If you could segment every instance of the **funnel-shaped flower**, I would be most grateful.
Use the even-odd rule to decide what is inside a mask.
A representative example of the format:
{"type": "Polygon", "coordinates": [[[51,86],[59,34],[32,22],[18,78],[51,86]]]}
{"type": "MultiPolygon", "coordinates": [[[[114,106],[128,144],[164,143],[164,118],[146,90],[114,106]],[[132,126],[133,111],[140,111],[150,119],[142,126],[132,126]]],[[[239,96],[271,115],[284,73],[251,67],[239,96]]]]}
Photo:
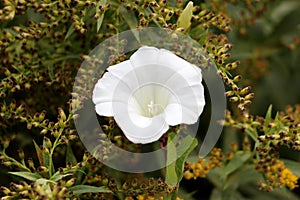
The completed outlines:
{"type": "Polygon", "coordinates": [[[100,115],[105,116],[113,116],[116,122],[129,140],[135,143],[148,143],[156,141],[168,130],[169,126],[181,124],[195,124],[203,110],[205,104],[201,70],[195,66],[167,50],[153,47],[144,46],[137,50],[130,58],[130,59],[115,65],[109,67],[103,77],[98,80],[93,92],[93,101],[95,105],[96,112],[100,115]]]}

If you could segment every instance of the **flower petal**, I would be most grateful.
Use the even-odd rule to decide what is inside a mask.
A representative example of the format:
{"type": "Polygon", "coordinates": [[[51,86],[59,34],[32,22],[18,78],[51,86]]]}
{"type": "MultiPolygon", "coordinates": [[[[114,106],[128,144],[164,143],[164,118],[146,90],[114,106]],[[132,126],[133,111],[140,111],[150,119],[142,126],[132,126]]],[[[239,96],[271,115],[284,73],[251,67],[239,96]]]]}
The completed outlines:
{"type": "Polygon", "coordinates": [[[135,74],[132,73],[132,69],[131,65],[129,61],[125,61],[116,65],[111,66],[108,68],[108,72],[105,73],[101,79],[99,79],[93,90],[93,98],[92,96],[93,103],[97,106],[95,107],[97,114],[105,116],[113,116],[112,101],[127,101],[133,89],[138,86],[138,84],[135,78],[135,74]]]}
{"type": "Polygon", "coordinates": [[[130,57],[130,61],[133,67],[136,68],[147,65],[153,64],[157,64],[158,58],[160,51],[160,50],[154,47],[144,46],[140,48],[130,57]]]}
{"type": "Polygon", "coordinates": [[[154,47],[151,47],[146,46],[142,47],[138,50],[130,57],[130,61],[132,64],[137,79],[140,85],[143,85],[149,83],[163,83],[172,76],[173,72],[174,74],[175,72],[173,69],[169,68],[169,69],[164,66],[161,66],[158,60],[160,52],[160,50],[154,47]]]}
{"type": "MultiPolygon", "coordinates": [[[[203,110],[205,103],[204,92],[204,88],[202,82],[202,75],[200,69],[190,64],[190,67],[186,67],[178,71],[172,78],[167,81],[166,85],[170,88],[172,88],[172,92],[174,92],[177,98],[171,98],[171,102],[178,102],[179,98],[180,103],[184,109],[182,111],[184,115],[188,109],[191,117],[191,112],[194,112],[196,117],[198,118],[203,110]]],[[[195,123],[198,119],[191,120],[190,118],[189,122],[194,121],[195,123]]],[[[182,118],[185,119],[185,117],[182,118]]]]}
{"type": "Polygon", "coordinates": [[[165,119],[168,124],[172,126],[178,125],[178,124],[182,123],[183,120],[182,107],[180,104],[172,103],[165,108],[165,119]]]}
{"type": "Polygon", "coordinates": [[[126,84],[131,90],[134,90],[139,84],[138,80],[133,67],[130,61],[131,60],[128,60],[124,61],[115,65],[108,67],[107,70],[110,73],[126,84]]]}
{"type": "Polygon", "coordinates": [[[152,118],[148,118],[140,115],[134,109],[127,105],[121,102],[115,102],[113,108],[115,109],[114,113],[114,117],[119,127],[120,127],[127,138],[134,143],[143,143],[141,144],[150,143],[156,141],[167,131],[169,127],[167,123],[165,122],[163,114],[156,116],[152,118]]]}
{"type": "Polygon", "coordinates": [[[186,67],[190,67],[191,65],[191,63],[190,63],[176,55],[170,51],[165,49],[160,49],[159,56],[157,60],[157,63],[160,65],[162,65],[170,68],[174,70],[173,71],[177,72],[177,71],[181,70],[186,67]]]}
{"type": "Polygon", "coordinates": [[[112,104],[111,102],[106,102],[102,103],[96,104],[95,109],[97,114],[101,116],[105,116],[110,117],[114,116],[112,104]]]}

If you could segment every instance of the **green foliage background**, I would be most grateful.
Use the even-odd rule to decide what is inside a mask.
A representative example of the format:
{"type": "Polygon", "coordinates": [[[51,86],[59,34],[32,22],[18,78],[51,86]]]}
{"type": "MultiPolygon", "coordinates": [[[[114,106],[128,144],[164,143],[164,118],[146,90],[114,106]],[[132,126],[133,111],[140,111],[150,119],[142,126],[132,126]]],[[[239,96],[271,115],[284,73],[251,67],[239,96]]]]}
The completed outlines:
{"type": "MultiPolygon", "coordinates": [[[[296,106],[300,99],[299,86],[300,78],[300,2],[296,0],[210,0],[194,1],[194,7],[186,7],[188,1],[152,1],[148,0],[128,1],[107,0],[95,1],[68,0],[46,1],[3,0],[0,4],[0,114],[1,162],[0,173],[1,199],[92,199],[149,199],[153,198],[176,199],[257,199],[299,199],[299,189],[288,190],[289,186],[286,181],[276,180],[282,171],[270,172],[274,174],[272,181],[265,171],[255,170],[255,166],[263,165],[267,168],[275,163],[284,161],[284,167],[280,170],[289,169],[295,176],[300,177],[300,134],[300,107],[296,106]],[[175,181],[176,187],[171,187],[173,174],[168,169],[146,174],[127,174],[112,170],[102,164],[86,152],[78,137],[73,123],[74,115],[69,106],[81,102],[70,101],[75,76],[80,65],[94,47],[105,39],[126,30],[148,26],[163,27],[187,34],[200,43],[216,62],[227,89],[229,111],[222,136],[216,147],[220,148],[223,156],[213,153],[205,160],[207,168],[205,175],[175,181]],[[261,156],[262,150],[267,152],[261,156]],[[288,105],[292,106],[285,111],[288,105]],[[263,120],[255,115],[262,116],[263,120]],[[285,135],[281,137],[283,130],[285,135]]],[[[103,119],[107,125],[105,130],[110,139],[124,148],[138,148],[127,141],[111,119],[103,119]]],[[[190,154],[185,165],[182,163],[170,166],[184,174],[198,159],[195,151],[190,154]]],[[[201,118],[201,124],[207,124],[205,112],[201,118]]],[[[201,136],[198,139],[201,144],[201,136]]]]}

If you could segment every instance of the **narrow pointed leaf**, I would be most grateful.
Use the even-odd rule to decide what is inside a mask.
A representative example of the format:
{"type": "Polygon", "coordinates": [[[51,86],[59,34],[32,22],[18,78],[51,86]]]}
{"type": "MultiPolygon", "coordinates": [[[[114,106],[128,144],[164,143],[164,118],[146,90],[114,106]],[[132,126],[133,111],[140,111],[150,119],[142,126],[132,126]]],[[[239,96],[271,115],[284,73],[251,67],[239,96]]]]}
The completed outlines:
{"type": "Polygon", "coordinates": [[[107,188],[102,186],[103,187],[99,187],[87,185],[75,185],[77,186],[70,187],[69,190],[73,192],[74,195],[77,195],[85,193],[112,193],[112,191],[108,189],[107,188]]]}
{"type": "Polygon", "coordinates": [[[44,166],[43,152],[41,150],[39,146],[38,146],[34,140],[33,141],[34,145],[36,150],[38,159],[41,166],[44,166]]]}
{"type": "Polygon", "coordinates": [[[191,136],[187,136],[181,143],[178,147],[177,149],[178,153],[178,155],[182,155],[177,159],[176,164],[176,171],[178,182],[179,183],[183,177],[184,165],[185,162],[187,158],[193,150],[197,146],[198,142],[197,139],[192,138],[191,136]],[[185,152],[183,153],[180,151],[184,151],[185,149],[185,152]],[[187,144],[189,147],[186,149],[187,144]]]}
{"type": "MultiPolygon", "coordinates": [[[[50,155],[46,153],[42,152],[43,158],[43,162],[45,167],[49,168],[51,160],[50,162],[50,156],[49,158],[50,155]]],[[[47,148],[45,142],[45,140],[43,140],[43,147],[46,148],[47,148]]],[[[55,169],[51,168],[53,169],[48,169],[51,170],[53,171],[55,169]]],[[[52,165],[53,167],[53,162],[52,165]]]]}
{"type": "Polygon", "coordinates": [[[184,28],[184,32],[185,30],[186,32],[191,25],[191,21],[193,12],[192,10],[193,8],[193,3],[194,2],[190,1],[185,8],[179,17],[177,23],[179,28],[180,27],[184,28]]]}
{"type": "Polygon", "coordinates": [[[250,158],[251,154],[250,152],[244,152],[240,151],[239,153],[238,151],[225,167],[223,170],[223,172],[221,177],[224,181],[227,177],[227,176],[239,168],[250,158]]]}
{"type": "Polygon", "coordinates": [[[265,121],[267,125],[271,120],[272,112],[272,106],[271,104],[268,108],[265,118],[265,121]]]}
{"type": "Polygon", "coordinates": [[[65,41],[67,39],[74,33],[75,29],[73,23],[69,28],[65,37],[65,41]]]}
{"type": "MultiPolygon", "coordinates": [[[[97,19],[97,31],[98,33],[100,29],[104,18],[104,13],[100,14],[102,15],[97,19]]],[[[104,5],[108,2],[105,0],[101,1],[100,1],[97,6],[96,9],[96,13],[100,12],[99,11],[99,7],[100,5],[104,5]]]]}
{"type": "Polygon", "coordinates": [[[76,158],[71,147],[71,145],[69,145],[67,146],[66,159],[66,163],[70,162],[72,165],[75,165],[77,162],[76,158]]]}
{"type": "Polygon", "coordinates": [[[166,177],[165,181],[169,186],[173,186],[177,185],[178,181],[178,179],[176,171],[176,162],[177,154],[176,147],[174,143],[174,141],[172,141],[172,137],[173,138],[175,134],[174,133],[170,133],[168,138],[167,153],[167,162],[169,165],[166,168],[166,177]],[[169,163],[172,161],[173,161],[170,165],[169,163]]]}
{"type": "MultiPolygon", "coordinates": [[[[134,11],[129,11],[125,8],[124,7],[120,7],[120,13],[130,28],[131,29],[136,29],[138,25],[138,22],[134,13],[132,12],[134,11]]],[[[137,31],[133,31],[133,33],[138,42],[140,42],[140,37],[137,31]]]]}
{"type": "Polygon", "coordinates": [[[30,181],[35,181],[39,179],[40,177],[41,179],[40,175],[36,174],[37,173],[27,172],[9,172],[10,174],[24,178],[30,181]]]}
{"type": "Polygon", "coordinates": [[[65,177],[72,175],[71,173],[61,174],[59,173],[61,172],[58,172],[54,174],[49,180],[54,181],[56,182],[65,177]]]}

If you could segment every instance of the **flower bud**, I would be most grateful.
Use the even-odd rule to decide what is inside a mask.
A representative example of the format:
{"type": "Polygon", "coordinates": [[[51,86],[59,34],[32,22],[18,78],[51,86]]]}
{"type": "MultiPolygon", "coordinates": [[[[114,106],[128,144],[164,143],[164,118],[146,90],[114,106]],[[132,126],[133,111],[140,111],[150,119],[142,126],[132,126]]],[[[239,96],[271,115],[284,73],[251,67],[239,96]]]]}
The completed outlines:
{"type": "Polygon", "coordinates": [[[16,109],[16,113],[20,113],[24,110],[25,106],[22,104],[16,109]]]}
{"type": "Polygon", "coordinates": [[[254,121],[250,124],[255,127],[261,126],[260,125],[260,123],[256,121],[254,121]]]}
{"type": "Polygon", "coordinates": [[[40,173],[48,172],[48,168],[44,166],[40,166],[39,165],[38,170],[40,173]]]}
{"type": "Polygon", "coordinates": [[[126,190],[129,188],[129,183],[127,182],[125,182],[122,186],[123,189],[126,190]]]}
{"type": "Polygon", "coordinates": [[[66,187],[70,187],[71,186],[76,182],[76,178],[73,178],[69,180],[66,182],[66,187]]]}
{"type": "Polygon", "coordinates": [[[137,187],[138,183],[136,178],[134,178],[131,183],[132,188],[133,187],[137,187]]]}
{"type": "Polygon", "coordinates": [[[24,157],[24,151],[21,149],[19,149],[18,152],[19,158],[22,160],[24,160],[25,155],[24,157]]]}
{"type": "Polygon", "coordinates": [[[5,70],[4,74],[7,76],[10,76],[11,74],[11,73],[7,68],[3,69],[5,70]]]}
{"type": "Polygon", "coordinates": [[[14,110],[16,107],[16,101],[15,100],[11,100],[13,101],[11,102],[9,107],[10,107],[11,110],[14,110]]]}
{"type": "Polygon", "coordinates": [[[173,11],[169,11],[166,16],[165,19],[167,21],[169,21],[173,15],[175,13],[173,11]]]}
{"type": "Polygon", "coordinates": [[[248,93],[250,93],[248,92],[252,89],[250,88],[252,87],[248,86],[244,88],[240,91],[240,95],[246,95],[248,93]]]}
{"type": "Polygon", "coordinates": [[[38,119],[40,122],[44,120],[46,112],[44,111],[40,113],[38,117],[38,119]]]}
{"type": "Polygon", "coordinates": [[[24,189],[24,186],[20,185],[21,184],[11,183],[11,188],[16,189],[14,190],[20,191],[24,189]]]}
{"type": "Polygon", "coordinates": [[[28,165],[30,169],[35,169],[33,159],[31,158],[30,157],[27,161],[28,165]]]}
{"type": "Polygon", "coordinates": [[[262,142],[266,141],[266,136],[264,135],[262,135],[258,137],[258,139],[261,143],[262,142]]]}
{"type": "Polygon", "coordinates": [[[50,153],[48,147],[47,149],[44,145],[42,148],[43,153],[48,154],[50,153]]]}
{"type": "Polygon", "coordinates": [[[24,85],[25,89],[29,90],[31,88],[31,84],[29,83],[25,83],[25,87],[24,85]]]}
{"type": "Polygon", "coordinates": [[[7,167],[9,167],[13,165],[14,164],[10,161],[5,161],[1,163],[3,165],[7,167]]]}
{"type": "Polygon", "coordinates": [[[240,81],[242,77],[239,75],[238,75],[233,78],[233,82],[239,82],[240,81]]]}
{"type": "Polygon", "coordinates": [[[65,195],[67,192],[67,188],[65,187],[61,189],[57,194],[58,197],[65,197],[65,195]]]}
{"type": "Polygon", "coordinates": [[[10,192],[11,191],[7,188],[3,186],[0,187],[1,193],[5,194],[3,195],[8,195],[10,192]]]}
{"type": "Polygon", "coordinates": [[[105,187],[108,183],[110,181],[106,178],[103,178],[105,179],[102,179],[102,183],[105,187]]]}
{"type": "Polygon", "coordinates": [[[236,93],[233,91],[228,91],[224,94],[228,97],[232,96],[236,93]]]}
{"type": "Polygon", "coordinates": [[[7,137],[2,141],[3,147],[3,149],[7,149],[9,145],[10,141],[11,140],[7,137]]]}
{"type": "Polygon", "coordinates": [[[66,116],[62,108],[58,108],[58,113],[61,119],[64,121],[66,120],[66,116]]]}
{"type": "Polygon", "coordinates": [[[69,140],[63,135],[59,141],[61,144],[68,144],[69,142],[69,140]]]}
{"type": "Polygon", "coordinates": [[[207,9],[200,11],[198,15],[201,16],[207,15],[210,11],[207,9]]]}
{"type": "Polygon", "coordinates": [[[68,139],[72,141],[79,139],[78,138],[78,136],[76,135],[72,135],[68,136],[68,139]]]}
{"type": "Polygon", "coordinates": [[[57,129],[53,130],[53,132],[51,133],[56,139],[59,135],[59,131],[57,129]]]}
{"type": "Polygon", "coordinates": [[[236,102],[240,99],[237,97],[232,97],[228,100],[231,102],[236,102]]]}
{"type": "Polygon", "coordinates": [[[254,98],[254,93],[249,93],[249,94],[245,96],[245,100],[249,100],[254,98]]]}
{"type": "Polygon", "coordinates": [[[47,134],[48,130],[47,129],[43,129],[40,133],[42,135],[43,135],[47,134]]]}
{"type": "Polygon", "coordinates": [[[50,139],[46,137],[44,137],[44,143],[47,148],[51,148],[52,147],[52,143],[50,139]]]}

